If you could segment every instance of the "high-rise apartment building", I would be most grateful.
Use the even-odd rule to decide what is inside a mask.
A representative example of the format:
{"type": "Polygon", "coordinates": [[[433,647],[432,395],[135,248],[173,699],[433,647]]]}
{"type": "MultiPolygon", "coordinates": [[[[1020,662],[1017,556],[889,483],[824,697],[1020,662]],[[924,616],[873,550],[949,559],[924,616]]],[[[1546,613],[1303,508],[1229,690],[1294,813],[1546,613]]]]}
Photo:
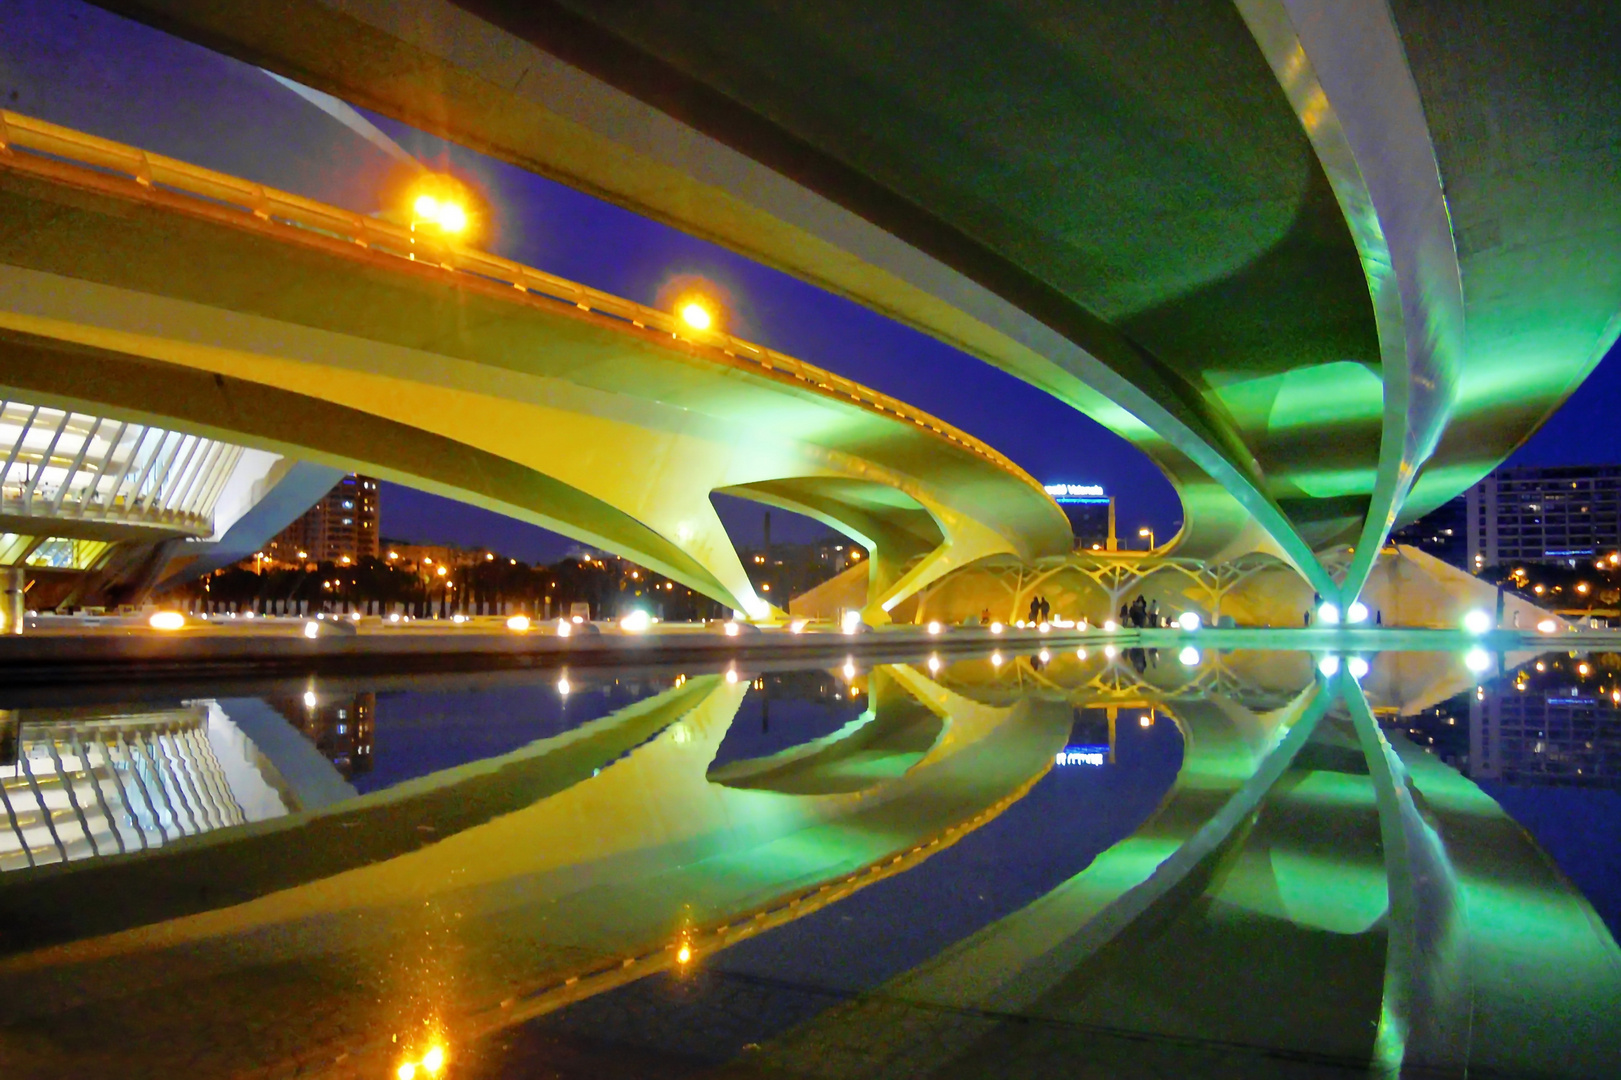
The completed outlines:
{"type": "Polygon", "coordinates": [[[1468,569],[1473,571],[1510,562],[1564,562],[1571,566],[1621,550],[1621,465],[1499,468],[1467,492],[1467,535],[1468,569]]]}
{"type": "Polygon", "coordinates": [[[340,565],[352,564],[379,554],[379,483],[373,478],[351,474],[345,477],[313,506],[274,538],[265,548],[266,557],[276,563],[300,566],[328,562],[340,565]]]}

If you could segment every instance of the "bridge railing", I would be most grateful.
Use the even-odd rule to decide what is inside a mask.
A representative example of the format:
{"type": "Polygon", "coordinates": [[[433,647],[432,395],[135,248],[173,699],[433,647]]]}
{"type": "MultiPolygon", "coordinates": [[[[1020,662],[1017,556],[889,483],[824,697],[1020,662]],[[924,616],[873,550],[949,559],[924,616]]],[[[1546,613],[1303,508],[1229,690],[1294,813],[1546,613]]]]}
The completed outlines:
{"type": "Polygon", "coordinates": [[[127,177],[146,192],[180,195],[257,218],[262,222],[314,232],[379,252],[510,286],[521,292],[572,304],[583,312],[603,315],[717,351],[731,364],[794,380],[808,388],[905,421],[986,460],[1034,487],[1042,486],[1004,455],[974,437],[895,398],[801,360],[717,330],[696,330],[671,313],[621,298],[493,254],[466,247],[408,226],[360,214],[13,112],[0,110],[0,164],[28,169],[31,157],[41,163],[54,161],[127,177]]]}

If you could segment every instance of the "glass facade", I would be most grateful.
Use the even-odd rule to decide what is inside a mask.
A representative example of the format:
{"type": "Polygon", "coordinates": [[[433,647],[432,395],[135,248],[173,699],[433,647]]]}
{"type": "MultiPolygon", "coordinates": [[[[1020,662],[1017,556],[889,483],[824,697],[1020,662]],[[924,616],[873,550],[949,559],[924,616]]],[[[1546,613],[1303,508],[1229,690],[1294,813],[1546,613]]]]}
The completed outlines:
{"type": "MultiPolygon", "coordinates": [[[[240,447],[192,435],[15,401],[6,401],[0,405],[0,512],[8,516],[150,525],[203,537],[211,533],[213,507],[243,452],[240,447]]],[[[58,559],[77,559],[81,556],[61,546],[61,541],[38,563],[30,554],[28,565],[69,566],[58,559]]]]}

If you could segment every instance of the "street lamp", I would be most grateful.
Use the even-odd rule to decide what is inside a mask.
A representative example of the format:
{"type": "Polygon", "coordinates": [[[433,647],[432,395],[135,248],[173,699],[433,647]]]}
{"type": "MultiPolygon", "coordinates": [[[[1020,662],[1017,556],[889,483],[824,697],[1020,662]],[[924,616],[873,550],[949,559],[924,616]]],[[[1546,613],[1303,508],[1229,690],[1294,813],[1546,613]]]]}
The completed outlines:
{"type": "Polygon", "coordinates": [[[1155,546],[1155,539],[1153,530],[1148,527],[1143,527],[1139,529],[1139,537],[1148,537],[1148,549],[1153,550],[1155,546]]]}

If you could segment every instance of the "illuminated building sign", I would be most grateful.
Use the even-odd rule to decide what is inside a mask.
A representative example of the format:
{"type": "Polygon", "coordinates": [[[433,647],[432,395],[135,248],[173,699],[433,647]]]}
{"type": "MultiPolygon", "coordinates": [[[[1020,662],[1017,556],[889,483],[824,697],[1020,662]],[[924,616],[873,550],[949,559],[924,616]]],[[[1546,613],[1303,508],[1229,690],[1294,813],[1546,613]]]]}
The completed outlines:
{"type": "Polygon", "coordinates": [[[1109,501],[1102,485],[1089,485],[1062,483],[1046,484],[1043,489],[1060,504],[1082,504],[1105,503],[1109,501]]]}
{"type": "Polygon", "coordinates": [[[1057,753],[1055,762],[1056,766],[1077,765],[1102,766],[1107,762],[1110,749],[1108,745],[1076,745],[1067,747],[1057,753]]]}

